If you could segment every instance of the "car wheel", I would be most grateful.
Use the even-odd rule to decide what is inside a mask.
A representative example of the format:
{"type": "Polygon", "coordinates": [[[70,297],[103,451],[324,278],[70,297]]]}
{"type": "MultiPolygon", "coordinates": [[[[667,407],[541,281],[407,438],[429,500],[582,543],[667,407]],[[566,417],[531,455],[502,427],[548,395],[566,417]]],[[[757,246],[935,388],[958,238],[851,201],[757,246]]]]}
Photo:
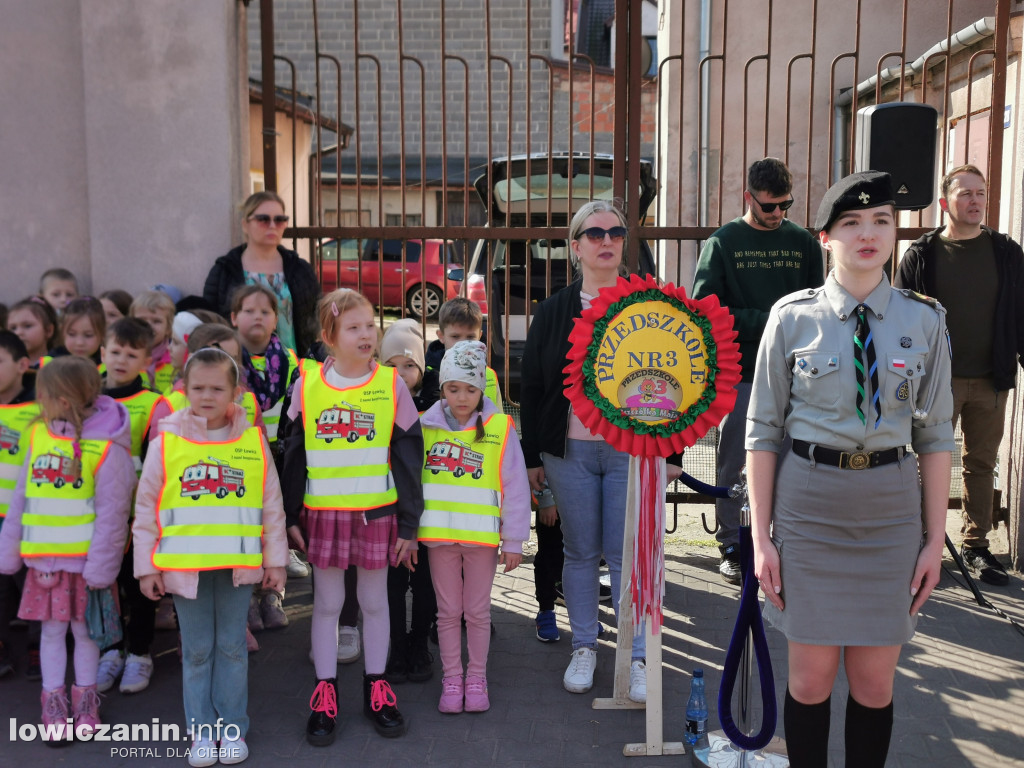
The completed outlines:
{"type": "Polygon", "coordinates": [[[416,284],[407,292],[407,308],[412,316],[421,319],[425,317],[429,319],[436,317],[439,309],[444,300],[441,289],[433,285],[416,284]]]}

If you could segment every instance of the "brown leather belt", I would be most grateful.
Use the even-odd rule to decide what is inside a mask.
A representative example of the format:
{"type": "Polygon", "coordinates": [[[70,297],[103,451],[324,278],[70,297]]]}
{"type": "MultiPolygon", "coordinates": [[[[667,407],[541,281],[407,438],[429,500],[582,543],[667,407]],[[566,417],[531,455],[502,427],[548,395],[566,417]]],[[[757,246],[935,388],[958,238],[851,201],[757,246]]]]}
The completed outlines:
{"type": "Polygon", "coordinates": [[[861,451],[849,452],[832,449],[817,445],[813,445],[813,460],[812,456],[812,444],[795,438],[792,442],[792,449],[795,454],[805,459],[811,459],[815,462],[837,467],[843,469],[858,470],[872,468],[900,461],[907,453],[906,448],[901,446],[886,450],[869,452],[861,451]]]}

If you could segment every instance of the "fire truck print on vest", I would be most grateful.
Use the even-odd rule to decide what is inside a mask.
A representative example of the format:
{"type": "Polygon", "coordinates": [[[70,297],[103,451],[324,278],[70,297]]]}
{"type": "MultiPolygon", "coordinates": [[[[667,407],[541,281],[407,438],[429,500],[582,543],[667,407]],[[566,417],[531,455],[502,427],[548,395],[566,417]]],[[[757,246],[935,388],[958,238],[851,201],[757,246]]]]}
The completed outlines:
{"type": "Polygon", "coordinates": [[[321,411],[317,421],[315,438],[322,439],[327,443],[331,443],[335,438],[345,438],[351,443],[356,442],[360,436],[365,436],[368,441],[372,441],[376,435],[374,414],[365,412],[346,402],[321,411]]]}
{"type": "Polygon", "coordinates": [[[473,479],[480,479],[483,475],[484,454],[473,450],[463,441],[454,438],[434,443],[430,448],[427,457],[426,466],[435,476],[440,472],[452,472],[454,477],[458,478],[469,472],[473,479]]]}
{"type": "Polygon", "coordinates": [[[37,487],[46,484],[51,484],[58,489],[70,482],[76,490],[82,486],[83,480],[74,464],[74,459],[58,451],[47,453],[37,457],[32,466],[31,482],[35,483],[37,487]]]}
{"type": "Polygon", "coordinates": [[[0,450],[5,450],[11,455],[15,455],[19,452],[20,446],[21,432],[9,427],[0,421],[0,450]]]}
{"type": "Polygon", "coordinates": [[[215,494],[218,499],[223,499],[233,492],[239,498],[243,497],[246,491],[244,482],[245,474],[243,470],[234,468],[225,462],[209,457],[207,461],[202,461],[187,467],[180,478],[181,486],[180,496],[198,500],[202,495],[215,494]]]}

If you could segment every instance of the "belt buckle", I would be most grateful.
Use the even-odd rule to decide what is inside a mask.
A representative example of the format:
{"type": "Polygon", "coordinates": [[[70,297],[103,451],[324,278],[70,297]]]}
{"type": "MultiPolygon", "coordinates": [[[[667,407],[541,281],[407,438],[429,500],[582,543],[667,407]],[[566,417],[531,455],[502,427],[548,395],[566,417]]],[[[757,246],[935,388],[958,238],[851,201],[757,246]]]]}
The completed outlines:
{"type": "Polygon", "coordinates": [[[840,467],[845,469],[858,470],[869,468],[871,464],[870,453],[862,451],[859,451],[851,453],[843,452],[840,458],[840,467]]]}

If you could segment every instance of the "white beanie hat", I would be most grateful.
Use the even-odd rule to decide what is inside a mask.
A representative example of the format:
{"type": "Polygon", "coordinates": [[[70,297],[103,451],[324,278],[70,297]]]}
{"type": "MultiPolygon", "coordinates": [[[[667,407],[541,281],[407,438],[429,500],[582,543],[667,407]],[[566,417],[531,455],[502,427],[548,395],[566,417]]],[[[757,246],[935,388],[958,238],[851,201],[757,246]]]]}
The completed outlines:
{"type": "Polygon", "coordinates": [[[439,385],[449,381],[459,381],[467,383],[483,391],[486,385],[486,347],[482,342],[474,340],[459,341],[446,352],[439,368],[439,385]]]}
{"type": "Polygon", "coordinates": [[[387,328],[383,336],[381,346],[380,358],[385,364],[397,355],[403,355],[414,361],[422,373],[425,369],[424,339],[422,335],[420,324],[411,318],[406,318],[397,321],[387,328]]]}
{"type": "Polygon", "coordinates": [[[189,336],[198,326],[203,324],[203,321],[191,312],[184,311],[176,313],[172,325],[172,334],[183,342],[187,342],[189,336]]]}

